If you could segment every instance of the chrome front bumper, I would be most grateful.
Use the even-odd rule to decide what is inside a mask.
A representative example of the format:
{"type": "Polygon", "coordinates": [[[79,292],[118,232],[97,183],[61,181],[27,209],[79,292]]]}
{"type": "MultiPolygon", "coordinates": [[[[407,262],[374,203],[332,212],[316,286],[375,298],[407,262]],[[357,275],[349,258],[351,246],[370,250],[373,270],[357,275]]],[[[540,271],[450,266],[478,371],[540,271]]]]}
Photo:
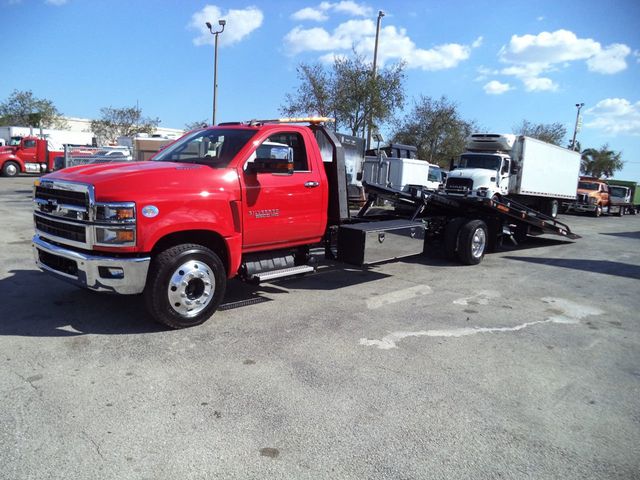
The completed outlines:
{"type": "Polygon", "coordinates": [[[89,255],[55,245],[48,242],[36,234],[32,239],[32,243],[36,264],[44,271],[50,273],[59,278],[85,288],[96,291],[109,292],[121,294],[139,294],[144,290],[151,257],[124,258],[104,256],[89,255]]]}
{"type": "Polygon", "coordinates": [[[594,204],[585,204],[575,203],[571,203],[567,205],[567,211],[588,212],[595,212],[598,205],[594,204]]]}

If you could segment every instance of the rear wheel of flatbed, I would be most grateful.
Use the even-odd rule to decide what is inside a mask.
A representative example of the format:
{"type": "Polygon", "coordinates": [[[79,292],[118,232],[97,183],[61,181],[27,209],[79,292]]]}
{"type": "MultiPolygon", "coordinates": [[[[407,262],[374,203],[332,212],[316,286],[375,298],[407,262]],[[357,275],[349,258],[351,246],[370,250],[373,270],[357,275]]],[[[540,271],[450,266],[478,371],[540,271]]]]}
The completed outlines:
{"type": "Polygon", "coordinates": [[[460,228],[458,239],[458,247],[457,251],[458,257],[464,264],[471,265],[479,264],[482,260],[484,256],[488,242],[488,228],[485,222],[481,220],[470,220],[460,228]]]}
{"type": "Polygon", "coordinates": [[[217,254],[204,246],[196,244],[182,244],[167,249],[154,256],[149,272],[147,284],[144,293],[147,310],[155,320],[175,329],[190,327],[204,323],[216,310],[223,299],[226,286],[226,273],[223,265],[217,254]]]}

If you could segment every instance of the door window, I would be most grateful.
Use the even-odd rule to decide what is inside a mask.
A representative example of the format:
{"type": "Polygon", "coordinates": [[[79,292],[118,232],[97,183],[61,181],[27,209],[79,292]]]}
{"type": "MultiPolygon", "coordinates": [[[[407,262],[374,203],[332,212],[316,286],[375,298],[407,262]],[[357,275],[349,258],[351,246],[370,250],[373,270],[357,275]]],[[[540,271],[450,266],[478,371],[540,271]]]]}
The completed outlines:
{"type": "Polygon", "coordinates": [[[286,158],[287,152],[293,156],[294,170],[302,172],[309,171],[309,165],[306,151],[304,141],[300,133],[292,132],[280,132],[267,138],[256,151],[258,156],[266,152],[270,154],[270,158],[286,158]]]}

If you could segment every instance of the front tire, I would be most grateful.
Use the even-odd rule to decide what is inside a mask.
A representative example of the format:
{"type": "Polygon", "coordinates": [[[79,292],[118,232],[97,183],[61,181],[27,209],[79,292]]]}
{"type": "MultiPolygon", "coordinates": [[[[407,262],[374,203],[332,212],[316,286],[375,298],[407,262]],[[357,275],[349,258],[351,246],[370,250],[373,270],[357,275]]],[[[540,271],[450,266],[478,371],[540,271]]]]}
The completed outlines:
{"type": "Polygon", "coordinates": [[[5,162],[2,168],[2,175],[6,177],[13,177],[17,176],[20,172],[20,168],[18,164],[16,162],[12,161],[9,161],[5,162]]]}
{"type": "Polygon", "coordinates": [[[602,207],[601,205],[597,205],[595,211],[594,210],[594,215],[595,217],[599,217],[602,215],[603,211],[602,207]]]}
{"type": "Polygon", "coordinates": [[[157,321],[175,329],[190,327],[202,324],[214,313],[223,299],[226,286],[226,273],[222,262],[216,253],[202,245],[194,244],[184,244],[168,248],[154,257],[149,271],[147,284],[144,293],[146,307],[151,316],[157,321]]]}

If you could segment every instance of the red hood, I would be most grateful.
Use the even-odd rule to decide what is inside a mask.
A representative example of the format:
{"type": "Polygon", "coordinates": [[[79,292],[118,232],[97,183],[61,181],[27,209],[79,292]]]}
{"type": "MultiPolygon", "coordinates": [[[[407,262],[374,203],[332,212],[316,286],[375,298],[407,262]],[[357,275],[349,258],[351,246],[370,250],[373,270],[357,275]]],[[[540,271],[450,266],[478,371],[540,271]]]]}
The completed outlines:
{"type": "Polygon", "coordinates": [[[237,173],[234,169],[218,169],[203,165],[169,162],[144,161],[86,165],[67,168],[42,177],[94,185],[97,201],[137,201],[143,198],[148,198],[206,192],[224,192],[228,194],[239,189],[237,173]]]}
{"type": "Polygon", "coordinates": [[[0,147],[0,154],[14,153],[17,148],[16,146],[7,146],[9,145],[0,147]]]}

